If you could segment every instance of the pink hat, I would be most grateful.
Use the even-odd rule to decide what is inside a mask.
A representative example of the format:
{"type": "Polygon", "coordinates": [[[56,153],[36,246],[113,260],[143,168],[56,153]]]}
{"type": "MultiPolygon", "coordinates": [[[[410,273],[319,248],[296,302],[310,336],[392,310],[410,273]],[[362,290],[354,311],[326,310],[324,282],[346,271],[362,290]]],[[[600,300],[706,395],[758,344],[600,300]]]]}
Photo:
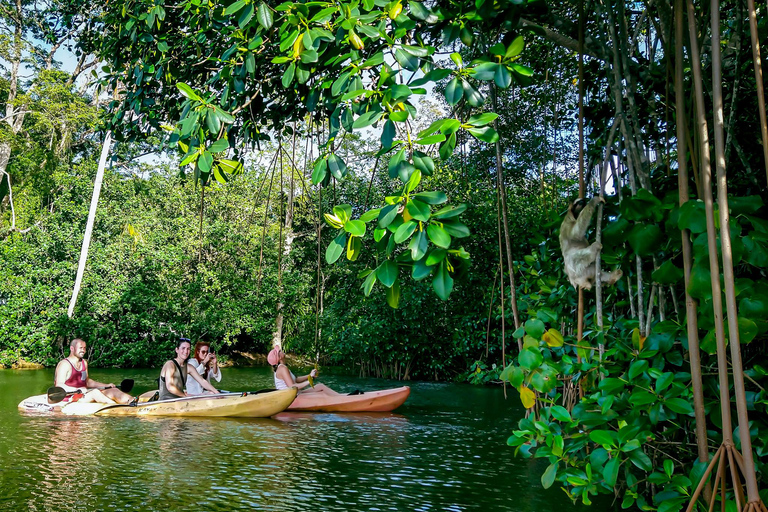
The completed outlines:
{"type": "Polygon", "coordinates": [[[269,352],[267,356],[267,360],[270,365],[277,365],[280,359],[280,349],[276,347],[277,348],[274,348],[269,352]]]}

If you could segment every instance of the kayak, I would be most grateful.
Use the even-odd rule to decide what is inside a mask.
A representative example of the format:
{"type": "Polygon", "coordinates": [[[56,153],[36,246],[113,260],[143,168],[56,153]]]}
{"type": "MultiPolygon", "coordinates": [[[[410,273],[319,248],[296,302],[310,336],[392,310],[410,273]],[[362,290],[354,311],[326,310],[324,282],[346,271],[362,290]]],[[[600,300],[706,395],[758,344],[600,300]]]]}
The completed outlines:
{"type": "Polygon", "coordinates": [[[297,394],[295,389],[257,393],[233,393],[213,395],[204,395],[159,401],[139,403],[135,406],[116,404],[82,403],[78,402],[67,404],[47,404],[47,395],[41,395],[28,398],[19,404],[19,409],[26,412],[34,412],[51,413],[60,412],[66,415],[129,416],[165,416],[188,417],[246,417],[250,418],[269,417],[285,410],[292,402],[297,394]]]}
{"type": "Polygon", "coordinates": [[[386,412],[391,411],[402,405],[410,395],[410,389],[407,385],[402,387],[376,391],[368,391],[357,394],[340,394],[327,388],[321,392],[301,392],[286,410],[293,411],[340,412],[386,412]]]}

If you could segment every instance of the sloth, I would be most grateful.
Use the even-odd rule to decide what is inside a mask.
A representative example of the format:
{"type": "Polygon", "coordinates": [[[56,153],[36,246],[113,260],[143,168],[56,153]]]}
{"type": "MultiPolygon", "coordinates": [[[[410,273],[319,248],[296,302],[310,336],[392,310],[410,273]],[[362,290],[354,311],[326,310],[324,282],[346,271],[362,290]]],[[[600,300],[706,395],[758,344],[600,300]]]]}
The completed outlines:
{"type": "MultiPolygon", "coordinates": [[[[595,196],[589,201],[583,198],[579,198],[570,205],[567,213],[561,225],[559,239],[564,260],[565,270],[571,284],[576,288],[581,287],[588,290],[592,287],[596,275],[595,262],[598,253],[603,246],[597,242],[590,245],[585,237],[586,231],[590,223],[597,204],[604,201],[601,197],[595,196]]],[[[622,276],[622,272],[619,268],[611,272],[600,272],[601,282],[607,285],[614,285],[622,276]]]]}

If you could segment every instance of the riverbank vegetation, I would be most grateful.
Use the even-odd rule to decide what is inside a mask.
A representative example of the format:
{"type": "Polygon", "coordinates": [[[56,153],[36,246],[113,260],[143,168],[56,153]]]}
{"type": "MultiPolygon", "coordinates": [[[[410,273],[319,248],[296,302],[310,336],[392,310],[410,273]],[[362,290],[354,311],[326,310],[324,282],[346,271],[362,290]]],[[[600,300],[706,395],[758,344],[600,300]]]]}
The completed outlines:
{"type": "Polygon", "coordinates": [[[540,1],[275,3],[242,1],[206,4],[185,0],[166,5],[144,0],[112,3],[97,14],[60,5],[2,14],[28,38],[29,46],[5,42],[9,71],[1,86],[6,112],[0,144],[0,365],[26,360],[52,364],[73,335],[88,339],[94,365],[145,366],[161,363],[178,334],[210,340],[223,352],[266,352],[276,341],[305,356],[375,377],[500,382],[528,411],[508,441],[519,455],[549,459],[542,486],[560,484],[573,499],[589,503],[596,494],[613,494],[619,507],[670,512],[686,507],[719,445],[744,451],[729,463],[743,472],[749,500],[729,490],[725,501],[754,503],[768,453],[765,349],[768,307],[767,135],[759,61],[752,56],[768,27],[751,2],[704,5],[624,2],[548,3],[540,1]],[[603,245],[596,265],[624,272],[617,285],[578,292],[568,283],[557,238],[563,214],[573,197],[604,196],[589,237],[603,245]],[[114,136],[82,289],[74,315],[66,315],[96,175],[101,132],[114,136]],[[60,70],[47,55],[74,37],[80,63],[74,72],[60,70]],[[98,60],[97,89],[78,86],[81,72],[98,60]],[[22,20],[45,19],[43,34],[25,29],[22,20]],[[22,78],[15,63],[31,68],[32,79],[22,78]]]}

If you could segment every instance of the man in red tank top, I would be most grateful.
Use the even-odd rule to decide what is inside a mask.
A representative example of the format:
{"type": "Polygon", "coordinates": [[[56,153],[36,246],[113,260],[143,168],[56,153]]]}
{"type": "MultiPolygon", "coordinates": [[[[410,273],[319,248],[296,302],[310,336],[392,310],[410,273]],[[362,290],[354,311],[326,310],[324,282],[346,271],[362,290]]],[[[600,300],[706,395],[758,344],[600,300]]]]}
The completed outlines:
{"type": "Polygon", "coordinates": [[[81,339],[73,339],[70,345],[70,355],[58,363],[55,372],[55,381],[54,385],[62,388],[69,392],[79,390],[85,395],[79,400],[85,402],[95,402],[111,404],[116,402],[126,404],[134,398],[123,392],[112,384],[107,384],[96,381],[88,377],[88,367],[87,362],[84,358],[86,351],[86,343],[81,339]],[[113,386],[109,389],[100,390],[96,388],[113,386]]]}

